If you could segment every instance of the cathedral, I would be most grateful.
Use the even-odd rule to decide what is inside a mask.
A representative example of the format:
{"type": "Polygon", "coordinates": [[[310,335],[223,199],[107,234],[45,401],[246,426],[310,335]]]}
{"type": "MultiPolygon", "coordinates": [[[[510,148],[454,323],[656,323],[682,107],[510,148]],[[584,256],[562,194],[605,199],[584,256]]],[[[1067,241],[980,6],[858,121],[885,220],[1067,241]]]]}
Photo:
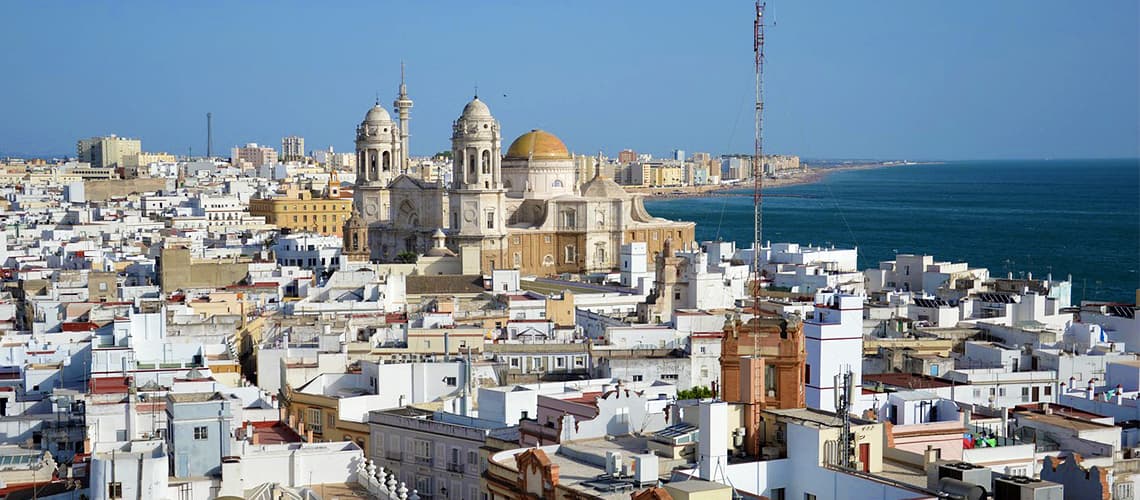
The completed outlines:
{"type": "Polygon", "coordinates": [[[495,269],[518,269],[524,274],[544,276],[563,273],[607,273],[622,268],[620,246],[634,242],[646,242],[648,259],[653,259],[669,241],[674,249],[693,246],[695,224],[653,217],[646,211],[641,197],[630,193],[597,170],[591,179],[579,183],[573,157],[560,139],[547,131],[532,130],[515,139],[503,154],[500,125],[487,105],[476,96],[452,124],[451,147],[453,163],[450,184],[442,179],[428,182],[409,173],[408,143],[411,100],[402,81],[394,107],[399,122],[377,101],[356,129],[357,172],[353,213],[344,228],[344,254],[355,260],[394,262],[410,253],[437,252],[441,233],[445,237],[446,249],[488,274],[495,269]]]}

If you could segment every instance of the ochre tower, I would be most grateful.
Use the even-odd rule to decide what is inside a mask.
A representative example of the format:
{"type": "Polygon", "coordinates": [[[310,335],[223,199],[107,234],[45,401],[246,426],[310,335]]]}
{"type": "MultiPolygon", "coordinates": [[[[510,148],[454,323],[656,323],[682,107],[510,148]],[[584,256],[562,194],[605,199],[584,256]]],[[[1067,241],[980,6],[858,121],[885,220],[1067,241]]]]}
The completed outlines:
{"type": "Polygon", "coordinates": [[[756,317],[743,322],[737,317],[726,322],[722,343],[720,395],[724,401],[746,405],[746,452],[752,456],[760,456],[758,433],[762,409],[805,408],[806,352],[802,321],[775,317],[756,317]]]}
{"type": "Polygon", "coordinates": [[[349,219],[345,222],[343,229],[343,235],[342,252],[348,261],[353,262],[366,262],[370,261],[370,248],[368,238],[368,226],[358,210],[353,210],[352,214],[349,219]]]}

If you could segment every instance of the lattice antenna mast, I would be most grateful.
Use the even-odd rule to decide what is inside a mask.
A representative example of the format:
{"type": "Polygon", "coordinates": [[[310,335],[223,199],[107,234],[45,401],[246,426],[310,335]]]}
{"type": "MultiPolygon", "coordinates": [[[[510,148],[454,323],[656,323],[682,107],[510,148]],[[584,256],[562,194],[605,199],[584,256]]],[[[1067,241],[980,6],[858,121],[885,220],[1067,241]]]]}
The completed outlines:
{"type": "Polygon", "coordinates": [[[752,268],[753,272],[753,302],[758,314],[761,283],[760,256],[760,251],[762,239],[762,199],[763,177],[763,144],[762,140],[763,118],[763,73],[764,51],[764,36],[765,20],[763,16],[766,4],[758,0],[755,5],[754,38],[755,103],[754,118],[754,153],[752,159],[752,170],[754,189],[754,223],[753,256],[752,268]]]}

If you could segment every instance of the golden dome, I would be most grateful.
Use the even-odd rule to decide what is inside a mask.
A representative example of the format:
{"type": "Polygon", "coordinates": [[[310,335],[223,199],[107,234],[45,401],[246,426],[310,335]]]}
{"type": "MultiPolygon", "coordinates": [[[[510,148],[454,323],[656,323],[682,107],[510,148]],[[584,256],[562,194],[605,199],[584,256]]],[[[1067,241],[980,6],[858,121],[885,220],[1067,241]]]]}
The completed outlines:
{"type": "Polygon", "coordinates": [[[542,130],[535,129],[520,136],[510,146],[505,157],[509,159],[527,159],[546,160],[573,159],[564,143],[554,135],[542,130]]]}

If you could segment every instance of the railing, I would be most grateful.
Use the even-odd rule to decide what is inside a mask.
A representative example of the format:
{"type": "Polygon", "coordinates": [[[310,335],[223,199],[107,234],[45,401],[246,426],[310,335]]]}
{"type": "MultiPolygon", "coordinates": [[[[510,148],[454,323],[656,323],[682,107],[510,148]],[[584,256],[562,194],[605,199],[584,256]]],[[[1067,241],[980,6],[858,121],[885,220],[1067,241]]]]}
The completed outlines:
{"type": "Polygon", "coordinates": [[[388,460],[403,461],[403,455],[401,451],[394,451],[390,450],[386,452],[385,456],[388,460]]]}
{"type": "Polygon", "coordinates": [[[429,466],[433,464],[433,459],[430,457],[426,457],[416,456],[415,458],[415,462],[420,464],[429,465],[429,466]]]}
{"type": "Polygon", "coordinates": [[[460,473],[460,474],[464,473],[464,465],[460,463],[447,463],[447,470],[451,472],[460,473]]]}

